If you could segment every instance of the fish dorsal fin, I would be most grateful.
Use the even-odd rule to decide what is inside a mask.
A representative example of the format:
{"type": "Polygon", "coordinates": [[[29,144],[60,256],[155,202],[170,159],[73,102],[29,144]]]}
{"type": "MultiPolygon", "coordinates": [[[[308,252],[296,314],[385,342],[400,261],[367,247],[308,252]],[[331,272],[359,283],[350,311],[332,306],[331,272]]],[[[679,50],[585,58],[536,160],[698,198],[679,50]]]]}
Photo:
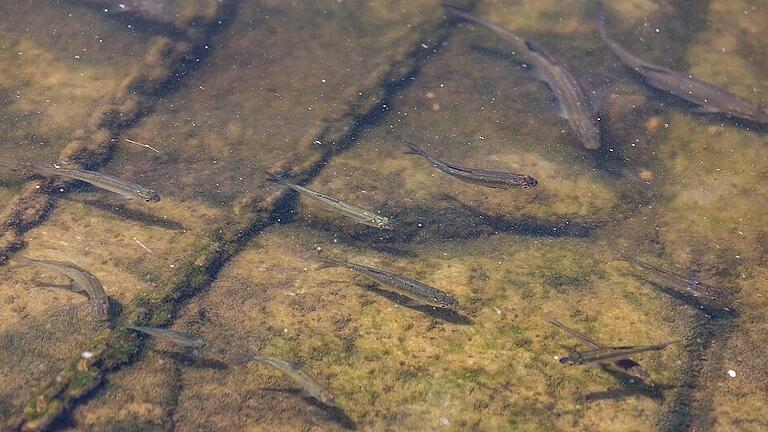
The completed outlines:
{"type": "Polygon", "coordinates": [[[548,82],[548,80],[541,68],[535,66],[531,64],[526,63],[525,68],[526,72],[532,77],[539,80],[546,82],[548,82]]]}
{"type": "Polygon", "coordinates": [[[564,106],[560,100],[556,98],[554,104],[554,109],[556,114],[560,117],[564,119],[569,119],[569,115],[566,110],[564,106]]]}
{"type": "MultiPolygon", "coordinates": [[[[700,114],[712,114],[721,112],[721,110],[714,106],[708,105],[699,105],[692,109],[691,110],[692,112],[700,114]]],[[[697,286],[700,283],[696,283],[697,286]]]]}
{"type": "Polygon", "coordinates": [[[561,63],[540,45],[534,42],[525,39],[525,45],[531,53],[535,54],[541,57],[553,65],[558,65],[561,63]]]}
{"type": "Polygon", "coordinates": [[[650,72],[660,73],[667,74],[678,74],[680,73],[670,69],[662,66],[649,63],[641,61],[640,65],[636,68],[639,73],[650,72]]]}

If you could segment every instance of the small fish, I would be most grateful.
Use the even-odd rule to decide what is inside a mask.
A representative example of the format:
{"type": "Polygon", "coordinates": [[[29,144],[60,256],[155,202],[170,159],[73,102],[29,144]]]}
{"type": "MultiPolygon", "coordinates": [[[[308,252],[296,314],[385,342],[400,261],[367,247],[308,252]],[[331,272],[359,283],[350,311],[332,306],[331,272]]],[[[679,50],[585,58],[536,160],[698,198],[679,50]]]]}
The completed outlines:
{"type": "Polygon", "coordinates": [[[45,176],[59,176],[82,181],[90,184],[94,186],[117,194],[130,199],[132,198],[141,199],[147,202],[156,202],[160,201],[160,196],[153,190],[131,182],[127,181],[105,174],[93,171],[75,169],[71,169],[56,167],[49,167],[44,165],[26,161],[18,162],[22,167],[30,170],[45,176]]]}
{"type": "Polygon", "coordinates": [[[728,294],[723,290],[719,288],[705,283],[693,278],[688,278],[682,275],[657,267],[626,254],[618,250],[613,251],[626,261],[633,263],[644,269],[652,271],[686,290],[696,297],[704,297],[706,300],[714,305],[724,305],[728,303],[728,294]]]}
{"type": "MultiPolygon", "coordinates": [[[[33,266],[55,271],[64,275],[72,281],[71,289],[69,290],[87,295],[98,317],[105,320],[109,318],[109,301],[101,283],[94,275],[87,271],[72,263],[47,260],[42,260],[32,259],[20,256],[17,256],[12,259],[20,265],[33,266]]],[[[61,287],[59,284],[54,286],[61,287]]]]}
{"type": "MultiPolygon", "coordinates": [[[[614,360],[606,366],[614,370],[628,374],[643,381],[650,379],[650,374],[645,368],[635,361],[629,358],[623,358],[614,360]]],[[[607,349],[607,346],[591,338],[584,334],[566,326],[556,319],[546,319],[546,321],[565,331],[592,350],[607,349]]],[[[572,359],[572,355],[560,358],[561,364],[574,364],[577,362],[572,359]]]]}
{"type": "Polygon", "coordinates": [[[608,347],[585,351],[581,352],[575,351],[570,354],[569,358],[573,363],[583,365],[590,365],[627,359],[629,356],[645,352],[662,350],[676,342],[667,342],[660,344],[647,346],[627,347],[608,347]]]}
{"type": "Polygon", "coordinates": [[[427,160],[440,170],[463,181],[481,185],[486,187],[502,189],[507,189],[515,186],[523,188],[527,188],[536,186],[538,182],[535,178],[527,175],[495,171],[489,171],[478,169],[463,167],[449,163],[444,162],[433,157],[427,153],[415,144],[408,141],[402,141],[407,149],[406,154],[412,154],[421,156],[427,160]]]}
{"type": "Polygon", "coordinates": [[[454,296],[413,279],[362,265],[337,260],[330,258],[323,258],[321,259],[329,265],[340,266],[354,271],[390,288],[393,291],[412,300],[416,303],[455,310],[459,306],[459,302],[454,296]]]}
{"type": "Polygon", "coordinates": [[[334,398],[328,390],[317,381],[302,370],[296,365],[286,361],[277,358],[262,356],[254,356],[249,359],[255,362],[267,364],[274,367],[282,372],[291,379],[302,387],[306,393],[328,406],[335,407],[336,403],[334,398]]]}
{"type": "Polygon", "coordinates": [[[528,59],[532,66],[529,70],[532,76],[547,83],[559,102],[558,113],[561,117],[565,118],[584,146],[589,149],[597,149],[600,145],[600,131],[597,118],[584,90],[575,78],[564,66],[561,62],[536,43],[524,39],[497,25],[462,10],[443,4],[444,8],[450,13],[463,19],[486,28],[506,40],[514,44],[515,49],[526,54],[528,59]]]}
{"type": "Polygon", "coordinates": [[[643,61],[610,37],[606,29],[603,5],[600,2],[600,11],[597,23],[597,28],[602,39],[614,53],[624,64],[642,77],[648,85],[671,94],[697,106],[693,112],[705,114],[721,114],[758,123],[768,124],[768,112],[764,107],[736,95],[728,90],[694,78],[689,74],[675,71],[643,61]]]}
{"type": "Polygon", "coordinates": [[[388,218],[351,204],[345,203],[337,199],[315,191],[290,182],[277,175],[271,173],[267,173],[267,180],[273,182],[277,183],[294,190],[311,198],[327,209],[341,214],[359,223],[383,229],[393,229],[388,218]]]}
{"type": "Polygon", "coordinates": [[[205,347],[210,344],[200,337],[192,336],[166,329],[149,327],[128,325],[126,328],[153,336],[158,338],[163,339],[182,346],[191,347],[197,349],[205,347]]]}

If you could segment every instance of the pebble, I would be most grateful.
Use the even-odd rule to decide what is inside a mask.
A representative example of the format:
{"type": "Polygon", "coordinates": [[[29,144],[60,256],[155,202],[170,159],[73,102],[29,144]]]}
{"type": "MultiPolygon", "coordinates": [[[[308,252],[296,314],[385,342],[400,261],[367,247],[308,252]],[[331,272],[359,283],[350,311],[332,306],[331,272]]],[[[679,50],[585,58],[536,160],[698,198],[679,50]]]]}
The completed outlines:
{"type": "Polygon", "coordinates": [[[731,378],[735,378],[736,376],[736,372],[733,370],[728,370],[728,374],[731,378]]]}

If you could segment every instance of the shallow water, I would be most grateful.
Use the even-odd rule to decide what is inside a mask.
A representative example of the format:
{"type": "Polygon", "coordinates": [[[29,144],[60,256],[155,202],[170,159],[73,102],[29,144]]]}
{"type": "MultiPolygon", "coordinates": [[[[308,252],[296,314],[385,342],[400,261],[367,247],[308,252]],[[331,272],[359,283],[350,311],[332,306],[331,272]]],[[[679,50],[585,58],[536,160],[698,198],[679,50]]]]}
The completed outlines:
{"type": "MultiPolygon", "coordinates": [[[[5,161],[69,162],[151,187],[163,197],[159,204],[125,200],[82,183],[38,177],[0,165],[0,243],[5,267],[0,278],[0,430],[532,430],[594,431],[765,430],[768,426],[768,332],[765,324],[768,222],[762,205],[768,193],[768,131],[764,125],[693,112],[691,105],[648,86],[607,48],[595,31],[596,1],[467,1],[453,3],[540,45],[558,59],[599,103],[600,148],[588,151],[554,109],[554,96],[546,84],[529,76],[515,47],[480,27],[447,18],[438,1],[156,1],[67,0],[0,1],[0,151],[5,161]],[[678,339],[674,346],[634,357],[653,377],[644,383],[599,367],[563,366],[557,359],[582,346],[544,319],[554,318],[610,346],[647,345],[678,339]],[[456,313],[413,305],[346,269],[319,267],[318,249],[326,255],[406,275],[453,294],[462,305],[456,313]],[[100,278],[113,304],[110,322],[97,322],[84,296],[66,290],[41,287],[39,282],[66,283],[60,276],[12,264],[14,255],[73,262],[100,278]],[[413,140],[437,158],[467,167],[527,174],[539,180],[534,188],[493,189],[463,182],[402,151],[401,139],[413,140]],[[391,217],[396,229],[385,231],[355,223],[265,179],[265,171],[280,172],[312,189],[391,217]],[[292,361],[328,388],[338,404],[333,409],[302,395],[298,387],[271,367],[230,361],[242,353],[259,353],[292,361]],[[610,249],[618,248],[649,263],[723,288],[729,295],[729,310],[713,307],[655,275],[623,260],[610,249]],[[123,328],[130,324],[164,327],[205,338],[218,348],[195,354],[163,341],[140,338],[123,328]]],[[[613,37],[642,59],[726,88],[753,102],[768,105],[768,7],[746,0],[619,0],[607,2],[607,28],[613,37]]]]}

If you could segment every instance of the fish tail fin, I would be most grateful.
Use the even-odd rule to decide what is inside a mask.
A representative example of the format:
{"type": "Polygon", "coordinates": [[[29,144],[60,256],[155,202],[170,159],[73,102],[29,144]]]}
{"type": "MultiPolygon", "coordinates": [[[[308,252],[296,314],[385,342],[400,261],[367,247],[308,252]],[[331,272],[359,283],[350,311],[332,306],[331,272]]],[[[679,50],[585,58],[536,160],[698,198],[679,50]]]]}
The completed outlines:
{"type": "Polygon", "coordinates": [[[244,361],[247,363],[253,362],[258,363],[267,363],[268,357],[257,354],[251,354],[246,357],[244,361]]]}
{"type": "Polygon", "coordinates": [[[27,266],[33,264],[33,261],[28,258],[25,257],[20,255],[16,255],[11,258],[11,261],[15,264],[19,266],[27,266]]]}
{"type": "Polygon", "coordinates": [[[460,18],[470,21],[474,21],[476,18],[467,11],[448,4],[443,2],[442,6],[446,11],[449,15],[460,18]]]}
{"type": "Polygon", "coordinates": [[[426,155],[426,152],[419,147],[414,143],[407,140],[402,140],[402,143],[406,149],[403,154],[410,154],[424,156],[426,155]]]}
{"type": "Polygon", "coordinates": [[[639,260],[629,255],[623,251],[619,249],[611,247],[608,248],[612,251],[623,260],[632,263],[639,263],[639,260]]]}
{"type": "Polygon", "coordinates": [[[606,14],[606,10],[602,0],[596,0],[596,14],[598,29],[603,26],[603,31],[605,28],[606,14]]]}
{"type": "Polygon", "coordinates": [[[321,263],[313,269],[315,270],[319,270],[332,267],[337,267],[345,265],[343,262],[330,257],[327,257],[320,254],[320,251],[318,251],[318,259],[321,263]]]}
{"type": "Polygon", "coordinates": [[[544,318],[543,316],[544,321],[557,327],[561,328],[561,329],[565,327],[560,321],[550,316],[545,316],[544,318]]]}
{"type": "Polygon", "coordinates": [[[148,328],[142,326],[126,325],[125,328],[128,329],[147,335],[151,335],[148,330],[148,328]]]}
{"type": "Polygon", "coordinates": [[[659,351],[660,350],[664,349],[669,346],[678,344],[684,342],[680,340],[673,340],[671,341],[670,341],[658,344],[654,347],[658,347],[659,351]]]}
{"type": "Polygon", "coordinates": [[[596,26],[599,34],[602,39],[607,42],[613,42],[608,33],[606,27],[606,9],[604,4],[601,0],[597,0],[597,7],[596,26]]]}
{"type": "Polygon", "coordinates": [[[289,181],[278,175],[268,171],[264,173],[266,174],[266,180],[272,182],[280,184],[286,186],[290,187],[294,185],[293,184],[289,182],[289,181]]]}

